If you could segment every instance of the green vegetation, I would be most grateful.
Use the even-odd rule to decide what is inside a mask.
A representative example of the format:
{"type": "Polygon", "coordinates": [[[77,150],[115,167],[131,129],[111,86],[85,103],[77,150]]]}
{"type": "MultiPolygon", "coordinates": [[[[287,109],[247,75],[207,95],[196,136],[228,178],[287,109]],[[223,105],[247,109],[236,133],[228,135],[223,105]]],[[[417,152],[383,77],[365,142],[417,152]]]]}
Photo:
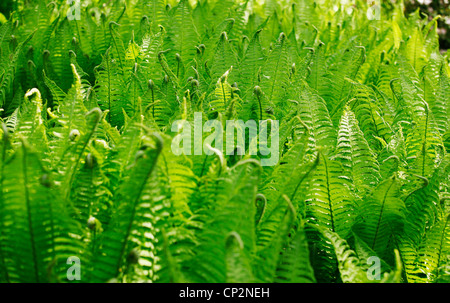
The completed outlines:
{"type": "Polygon", "coordinates": [[[420,10],[423,15],[428,17],[430,21],[431,20],[439,16],[438,20],[438,32],[440,39],[441,48],[446,49],[446,50],[450,48],[450,4],[449,0],[407,0],[405,4],[406,11],[412,12],[416,10],[420,10]]]}
{"type": "Polygon", "coordinates": [[[416,12],[405,17],[402,3],[381,6],[381,20],[374,20],[366,1],[359,0],[340,5],[334,0],[250,1],[224,0],[195,2],[154,0],[82,0],[78,19],[67,18],[67,11],[77,14],[76,7],[62,0],[22,0],[9,2],[16,9],[0,27],[0,282],[67,282],[68,257],[81,259],[81,282],[433,282],[449,282],[450,250],[450,153],[450,69],[448,55],[441,55],[436,20],[429,21],[416,12]],[[195,112],[204,112],[204,119],[233,120],[279,120],[280,155],[276,166],[261,167],[261,155],[249,156],[249,144],[238,147],[247,154],[229,156],[212,147],[210,155],[176,156],[171,149],[174,120],[192,120],[195,112]],[[379,260],[380,277],[374,266],[379,260]]]}

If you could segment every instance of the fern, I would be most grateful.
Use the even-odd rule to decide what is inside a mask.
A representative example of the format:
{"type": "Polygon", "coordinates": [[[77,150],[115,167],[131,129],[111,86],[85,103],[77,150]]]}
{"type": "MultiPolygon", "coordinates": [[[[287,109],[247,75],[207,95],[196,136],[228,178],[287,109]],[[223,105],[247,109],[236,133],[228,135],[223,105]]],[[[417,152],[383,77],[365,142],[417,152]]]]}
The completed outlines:
{"type": "Polygon", "coordinates": [[[449,147],[449,55],[439,51],[438,19],[428,20],[418,12],[405,16],[403,3],[382,3],[381,20],[368,20],[369,2],[361,0],[349,2],[293,0],[279,1],[150,0],[83,1],[77,14],[69,16],[70,4],[63,1],[20,1],[16,1],[8,21],[0,14],[0,146],[0,282],[70,282],[69,263],[79,257],[82,267],[81,282],[222,283],[291,283],[448,282],[449,250],[449,147]],[[245,140],[224,130],[238,119],[245,140]],[[180,135],[186,140],[178,143],[195,154],[179,154],[173,148],[180,135]],[[208,131],[204,126],[207,121],[216,125],[208,131]],[[272,166],[263,166],[272,155],[272,166]]]}

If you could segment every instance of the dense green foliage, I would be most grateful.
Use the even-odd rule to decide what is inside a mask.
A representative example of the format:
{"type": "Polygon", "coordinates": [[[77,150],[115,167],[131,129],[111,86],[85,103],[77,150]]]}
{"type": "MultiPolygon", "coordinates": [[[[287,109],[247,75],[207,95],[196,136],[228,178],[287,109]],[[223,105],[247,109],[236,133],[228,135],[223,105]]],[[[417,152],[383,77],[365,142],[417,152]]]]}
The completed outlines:
{"type": "Polygon", "coordinates": [[[449,282],[450,216],[449,61],[440,54],[436,22],[422,19],[418,12],[405,18],[402,3],[382,12],[380,21],[368,18],[366,1],[356,1],[356,5],[337,5],[335,0],[310,1],[305,0],[253,2],[231,0],[167,3],[163,0],[82,0],[79,21],[67,19],[67,1],[17,1],[18,10],[0,27],[0,190],[0,282],[67,282],[68,257],[81,258],[81,282],[434,282],[449,282]],[[176,156],[171,149],[173,120],[192,120],[194,112],[203,112],[206,119],[280,120],[280,162],[274,167],[262,167],[258,156],[228,156],[211,147],[212,155],[176,156]],[[381,259],[381,279],[370,280],[373,256],[381,259]]]}
{"type": "Polygon", "coordinates": [[[431,20],[439,16],[438,23],[438,32],[440,39],[441,48],[446,49],[450,48],[450,0],[407,0],[405,3],[405,7],[407,11],[411,11],[420,10],[423,15],[428,17],[431,20]]]}

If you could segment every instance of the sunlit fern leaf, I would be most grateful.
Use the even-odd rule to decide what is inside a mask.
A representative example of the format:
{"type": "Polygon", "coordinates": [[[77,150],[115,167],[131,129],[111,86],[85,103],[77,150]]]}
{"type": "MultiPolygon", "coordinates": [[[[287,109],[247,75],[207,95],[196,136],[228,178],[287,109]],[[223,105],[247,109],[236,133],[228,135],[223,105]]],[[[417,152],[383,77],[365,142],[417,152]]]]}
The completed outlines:
{"type": "Polygon", "coordinates": [[[437,158],[441,149],[442,143],[438,130],[435,123],[432,118],[432,114],[427,104],[425,102],[426,110],[424,116],[417,119],[414,123],[413,128],[406,139],[406,147],[408,154],[408,162],[411,171],[421,176],[428,177],[433,174],[436,164],[437,158]]]}
{"type": "Polygon", "coordinates": [[[208,1],[204,1],[202,2],[198,2],[196,6],[193,8],[192,15],[194,21],[197,29],[201,36],[206,34],[213,30],[213,20],[212,22],[213,16],[207,13],[212,10],[213,6],[214,3],[208,1]]]}
{"type": "MultiPolygon", "coordinates": [[[[357,273],[374,270],[369,260],[380,257],[382,282],[412,282],[443,282],[448,280],[448,214],[450,207],[449,150],[449,54],[439,55],[437,19],[429,20],[418,11],[405,18],[402,3],[387,9],[378,22],[365,16],[369,5],[363,0],[337,4],[329,0],[246,1],[230,0],[136,0],[82,1],[79,21],[68,17],[68,8],[78,8],[63,1],[19,0],[8,22],[0,13],[0,18],[0,81],[0,282],[67,282],[67,256],[81,256],[82,282],[352,282],[365,279],[357,273]],[[212,154],[174,156],[169,146],[175,134],[171,127],[176,120],[191,121],[199,111],[225,126],[227,120],[257,121],[266,120],[279,121],[280,159],[276,165],[260,167],[249,151],[249,142],[233,150],[247,153],[228,155],[218,149],[206,147],[212,154]],[[329,238],[317,230],[318,225],[329,238]]],[[[193,137],[203,144],[212,132],[193,137]]],[[[252,142],[265,144],[264,138],[252,142]]],[[[236,137],[226,143],[237,143],[236,137]]]]}
{"type": "Polygon", "coordinates": [[[191,165],[187,158],[174,156],[171,152],[166,152],[161,155],[160,167],[161,166],[170,188],[170,198],[172,199],[173,207],[179,211],[180,213],[191,214],[191,211],[188,206],[188,202],[197,187],[198,178],[194,174],[189,166],[191,165]]]}
{"type": "Polygon", "coordinates": [[[400,248],[402,264],[403,264],[403,280],[407,283],[414,283],[417,281],[422,281],[426,280],[426,274],[418,269],[416,265],[417,255],[417,246],[409,239],[402,238],[398,246],[400,248]]]}
{"type": "Polygon", "coordinates": [[[349,188],[349,180],[345,175],[342,167],[339,162],[328,160],[324,154],[319,153],[319,163],[317,167],[313,178],[311,182],[309,191],[307,195],[306,206],[306,215],[310,224],[313,224],[339,234],[343,238],[347,237],[351,229],[354,219],[354,214],[355,208],[352,195],[349,188]]]}
{"type": "Polygon", "coordinates": [[[422,33],[417,27],[413,29],[413,33],[409,37],[409,39],[401,50],[404,54],[414,69],[417,73],[421,72],[423,67],[427,64],[427,55],[424,46],[424,41],[422,33]]]}
{"type": "Polygon", "coordinates": [[[280,119],[279,136],[279,144],[281,149],[280,153],[280,157],[284,157],[293,146],[304,139],[304,137],[309,135],[309,131],[310,131],[300,118],[295,114],[297,114],[294,106],[295,102],[292,102],[292,108],[280,119]]]}
{"type": "Polygon", "coordinates": [[[376,86],[372,84],[372,88],[375,94],[373,95],[378,101],[379,106],[380,110],[380,114],[382,115],[384,122],[385,120],[386,125],[390,127],[393,123],[394,118],[395,114],[395,106],[394,101],[392,97],[392,93],[390,90],[391,94],[389,95],[382,91],[376,86]]]}
{"type": "Polygon", "coordinates": [[[228,81],[228,77],[231,70],[229,70],[222,76],[220,78],[217,82],[216,87],[214,93],[211,97],[212,99],[208,106],[208,111],[211,112],[225,113],[226,110],[230,105],[232,101],[232,88],[228,81]]]}
{"type": "Polygon", "coordinates": [[[146,117],[150,117],[154,120],[157,125],[161,130],[168,129],[170,124],[176,117],[180,109],[179,108],[180,106],[176,92],[176,88],[172,84],[171,82],[167,82],[163,80],[162,86],[160,89],[153,91],[151,90],[147,92],[143,99],[150,103],[146,107],[147,110],[146,117]]]}
{"type": "Polygon", "coordinates": [[[441,133],[448,131],[450,124],[449,120],[450,114],[450,80],[449,76],[446,72],[444,67],[442,64],[440,71],[439,81],[437,89],[436,99],[436,103],[431,104],[431,109],[435,118],[437,126],[441,133]]]}
{"type": "Polygon", "coordinates": [[[385,179],[392,176],[393,172],[402,171],[407,170],[407,159],[406,140],[403,131],[402,126],[397,132],[392,135],[387,143],[379,153],[378,156],[378,161],[380,165],[380,172],[382,175],[383,179],[385,179]]]}
{"type": "Polygon", "coordinates": [[[217,177],[221,172],[222,168],[219,157],[213,154],[214,155],[201,155],[193,156],[193,173],[198,177],[197,189],[191,197],[189,203],[189,207],[192,212],[202,218],[198,220],[202,220],[209,217],[209,213],[210,209],[214,209],[216,205],[213,200],[213,198],[216,194],[218,184],[217,177]]]}
{"type": "Polygon", "coordinates": [[[335,159],[341,163],[346,171],[347,176],[349,176],[355,185],[355,190],[362,193],[371,188],[377,185],[381,177],[379,171],[379,165],[375,155],[369,146],[361,130],[354,114],[347,108],[343,113],[340,124],[335,159]]]}
{"type": "Polygon", "coordinates": [[[405,206],[403,201],[398,197],[400,184],[399,180],[394,176],[384,181],[374,189],[370,195],[363,199],[358,212],[359,214],[355,225],[353,228],[356,234],[367,243],[369,247],[375,251],[380,257],[384,258],[389,252],[386,251],[389,242],[396,233],[401,233],[404,227],[405,215],[405,206]]]}
{"type": "Polygon", "coordinates": [[[300,93],[298,104],[298,114],[310,131],[310,147],[312,151],[316,150],[321,146],[326,154],[331,153],[336,145],[337,136],[336,129],[334,128],[331,120],[324,100],[305,85],[303,90],[300,93]]]}
{"type": "Polygon", "coordinates": [[[423,28],[424,40],[424,48],[426,52],[428,56],[434,52],[439,52],[440,48],[439,42],[439,34],[438,25],[439,27],[438,21],[440,17],[438,16],[437,16],[432,20],[423,28]]]}
{"type": "Polygon", "coordinates": [[[6,128],[5,134],[7,132],[9,132],[10,134],[14,133],[15,129],[16,129],[19,122],[20,116],[20,108],[18,108],[14,110],[14,112],[4,121],[6,128]]]}
{"type": "Polygon", "coordinates": [[[84,65],[89,63],[89,58],[86,58],[85,55],[91,55],[93,52],[93,41],[90,40],[93,34],[90,27],[86,23],[92,18],[87,14],[89,14],[87,10],[80,10],[81,19],[84,21],[74,19],[69,22],[69,26],[71,27],[71,31],[73,34],[72,43],[73,49],[72,49],[75,53],[81,57],[81,63],[84,65]]]}
{"type": "Polygon", "coordinates": [[[16,138],[15,143],[20,144],[20,138],[27,138],[27,142],[39,150],[44,152],[44,153],[48,151],[48,143],[44,121],[42,114],[43,108],[42,100],[40,92],[36,89],[32,89],[25,95],[25,99],[21,106],[19,122],[15,128],[14,133],[16,138]]]}
{"type": "Polygon", "coordinates": [[[410,64],[400,55],[398,59],[399,67],[399,78],[391,80],[391,88],[394,94],[394,96],[397,102],[396,114],[394,120],[394,128],[397,129],[401,123],[410,123],[421,118],[427,111],[425,103],[423,90],[418,86],[419,82],[418,74],[414,70],[410,64]]]}
{"type": "Polygon", "coordinates": [[[50,146],[50,158],[55,166],[58,162],[62,161],[68,148],[72,145],[74,145],[80,134],[86,130],[86,121],[84,116],[87,112],[87,111],[83,103],[83,99],[81,93],[81,81],[74,66],[72,66],[74,75],[74,83],[64,100],[57,109],[55,115],[57,118],[57,126],[53,127],[50,133],[49,148],[50,146]]]}
{"type": "Polygon", "coordinates": [[[104,149],[115,148],[117,147],[121,139],[121,135],[117,128],[113,127],[106,121],[107,117],[106,113],[103,113],[101,121],[97,128],[97,132],[95,136],[97,140],[93,142],[93,146],[97,149],[97,144],[100,145],[102,150],[104,149]]]}
{"type": "Polygon", "coordinates": [[[151,35],[146,35],[143,39],[142,44],[140,47],[140,57],[142,58],[142,62],[140,64],[142,67],[137,74],[142,75],[142,81],[148,82],[150,79],[155,82],[161,78],[160,71],[161,69],[158,63],[157,56],[160,51],[162,51],[163,39],[164,33],[161,31],[151,35]]]}
{"type": "Polygon", "coordinates": [[[88,113],[83,103],[83,98],[81,94],[81,82],[74,66],[72,65],[74,76],[74,83],[65,100],[58,108],[59,117],[57,117],[58,126],[53,128],[52,137],[49,143],[50,147],[49,159],[55,170],[58,170],[58,181],[64,183],[65,198],[69,197],[71,186],[77,170],[84,159],[89,142],[93,139],[96,133],[96,129],[102,118],[102,112],[97,108],[88,113]]]}
{"type": "Polygon", "coordinates": [[[294,22],[296,34],[299,40],[300,47],[299,54],[302,55],[307,53],[308,49],[313,47],[316,43],[316,39],[318,38],[319,34],[319,29],[308,21],[305,22],[301,20],[296,16],[294,22]]]}
{"type": "Polygon", "coordinates": [[[370,148],[375,152],[379,152],[383,146],[383,141],[388,141],[392,135],[392,130],[389,124],[386,120],[390,118],[389,113],[385,114],[385,109],[381,101],[376,96],[373,90],[363,85],[353,82],[353,97],[348,104],[351,109],[355,114],[365,138],[369,144],[370,148]]]}
{"type": "MultiPolygon", "coordinates": [[[[376,37],[381,40],[376,43],[372,44],[370,48],[368,48],[366,53],[367,57],[365,61],[359,70],[356,80],[362,83],[368,83],[376,81],[379,77],[387,56],[388,56],[386,50],[392,47],[392,41],[389,34],[382,38],[376,37]]],[[[396,27],[393,25],[393,31],[396,32],[396,27]]]]}
{"type": "MultiPolygon", "coordinates": [[[[379,68],[378,72],[377,77],[374,81],[374,83],[378,90],[387,97],[390,103],[394,105],[394,94],[391,88],[391,80],[398,78],[398,71],[393,64],[383,62],[379,68]]],[[[395,112],[395,106],[391,106],[392,108],[392,114],[396,113],[395,112]]]]}
{"type": "Polygon", "coordinates": [[[127,76],[125,80],[126,84],[125,96],[127,97],[128,101],[124,108],[125,112],[130,116],[134,115],[135,112],[139,110],[138,107],[142,105],[142,100],[141,96],[143,96],[147,90],[147,83],[143,83],[138,76],[139,65],[136,63],[131,71],[129,71],[127,76]]]}
{"type": "Polygon", "coordinates": [[[264,15],[267,17],[269,17],[273,15],[277,9],[277,2],[273,0],[267,0],[269,1],[265,1],[264,6],[264,15]]]}
{"type": "Polygon", "coordinates": [[[142,137],[144,132],[140,124],[142,124],[142,115],[138,114],[130,120],[124,127],[122,134],[115,144],[115,148],[111,152],[109,156],[112,160],[107,163],[108,167],[106,174],[111,180],[112,189],[116,186],[126,172],[128,167],[134,163],[136,154],[140,148],[142,143],[142,137]]]}
{"type": "Polygon", "coordinates": [[[120,23],[122,20],[122,18],[125,18],[127,8],[126,5],[124,5],[122,1],[114,1],[111,5],[107,7],[107,14],[108,20],[109,22],[113,22],[120,23]]]}
{"type": "Polygon", "coordinates": [[[162,51],[158,53],[158,60],[168,79],[168,81],[164,81],[168,83],[170,81],[177,87],[179,87],[180,83],[179,79],[177,75],[174,71],[174,70],[178,70],[179,66],[179,64],[183,64],[182,61],[182,57],[177,55],[174,57],[179,58],[179,59],[176,64],[177,65],[175,68],[175,64],[172,64],[173,68],[170,66],[165,54],[170,51],[168,50],[164,51],[162,51]]]}
{"type": "Polygon", "coordinates": [[[295,29],[295,27],[290,34],[289,34],[287,39],[289,42],[287,49],[288,55],[288,61],[291,66],[289,74],[289,78],[291,78],[293,73],[295,73],[293,66],[295,67],[295,63],[299,62],[297,61],[303,59],[303,58],[304,57],[299,55],[299,48],[300,48],[298,44],[295,29]]]}
{"type": "MultiPolygon", "coordinates": [[[[78,58],[76,53],[74,51],[70,50],[69,52],[70,64],[75,66],[76,69],[81,79],[89,77],[89,74],[85,72],[78,62],[77,59],[80,60],[80,58],[78,58]]],[[[81,62],[83,57],[81,55],[81,62]]]]}
{"type": "Polygon", "coordinates": [[[216,16],[211,21],[213,25],[217,25],[229,17],[230,13],[230,11],[237,3],[232,0],[222,0],[224,1],[216,2],[215,1],[214,6],[211,11],[212,16],[216,16]]]}

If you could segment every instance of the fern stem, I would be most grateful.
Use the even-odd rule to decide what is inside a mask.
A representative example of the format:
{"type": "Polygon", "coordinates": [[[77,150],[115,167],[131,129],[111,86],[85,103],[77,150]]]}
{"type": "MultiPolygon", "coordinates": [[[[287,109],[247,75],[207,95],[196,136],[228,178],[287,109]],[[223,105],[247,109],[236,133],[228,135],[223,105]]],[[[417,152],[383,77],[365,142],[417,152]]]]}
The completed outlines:
{"type": "Polygon", "coordinates": [[[109,114],[108,116],[109,124],[111,124],[111,118],[112,114],[111,109],[111,79],[109,61],[109,52],[107,52],[106,57],[107,70],[108,80],[108,106],[109,114]]]}
{"type": "Polygon", "coordinates": [[[227,108],[226,95],[223,81],[221,84],[222,92],[224,103],[224,108],[227,108]]]}
{"type": "Polygon", "coordinates": [[[327,187],[327,195],[330,212],[330,218],[332,231],[335,232],[334,218],[332,205],[330,189],[329,174],[328,170],[328,166],[324,155],[322,154],[321,154],[324,159],[324,164],[326,177],[327,187]]]}
{"type": "Polygon", "coordinates": [[[422,176],[426,177],[425,174],[426,157],[427,143],[428,122],[429,116],[429,111],[428,104],[424,101],[425,102],[426,114],[426,118],[424,136],[423,140],[422,153],[423,153],[422,158],[422,176]]]}

